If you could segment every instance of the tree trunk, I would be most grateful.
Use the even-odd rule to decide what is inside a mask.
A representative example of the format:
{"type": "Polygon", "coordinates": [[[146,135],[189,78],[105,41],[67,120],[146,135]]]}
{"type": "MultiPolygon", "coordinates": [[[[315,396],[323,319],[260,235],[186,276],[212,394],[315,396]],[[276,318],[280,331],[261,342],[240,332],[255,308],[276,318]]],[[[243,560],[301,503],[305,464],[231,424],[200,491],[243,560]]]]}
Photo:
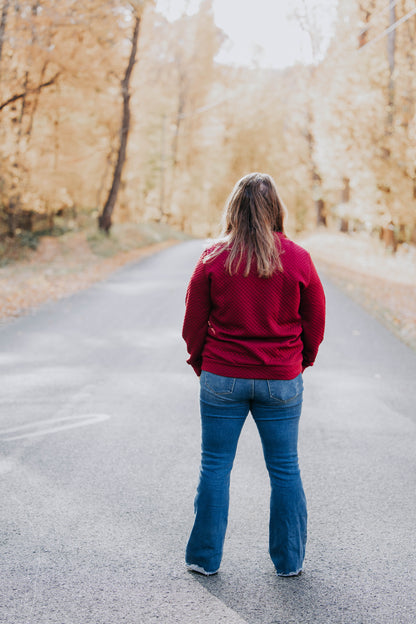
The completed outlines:
{"type": "Polygon", "coordinates": [[[165,186],[166,164],[165,146],[166,136],[166,114],[163,114],[162,118],[161,137],[161,145],[160,168],[160,184],[159,207],[159,213],[160,217],[159,219],[161,222],[165,214],[165,186]]]}
{"type": "MultiPolygon", "coordinates": [[[[343,177],[343,188],[341,194],[341,204],[347,204],[350,200],[350,179],[347,177],[343,177]]],[[[340,226],[340,231],[344,233],[349,233],[349,224],[348,213],[344,213],[344,217],[341,217],[340,226]]]]}
{"type": "Polygon", "coordinates": [[[116,149],[115,145],[113,145],[113,140],[115,143],[115,137],[111,137],[110,150],[106,158],[106,163],[100,181],[100,183],[97,189],[96,196],[96,206],[99,206],[101,202],[101,197],[104,190],[106,178],[112,166],[114,153],[115,153],[116,149]]]}
{"type": "MultiPolygon", "coordinates": [[[[394,75],[395,63],[396,33],[395,28],[392,31],[388,33],[387,48],[389,68],[388,104],[387,131],[390,135],[393,131],[394,110],[395,98],[395,87],[393,73],[394,75]]],[[[396,5],[391,5],[389,11],[389,27],[396,23],[396,5]]]]}
{"type": "Polygon", "coordinates": [[[175,191],[177,175],[180,163],[179,156],[179,140],[181,132],[185,109],[187,101],[188,91],[185,68],[182,66],[183,62],[180,56],[175,58],[179,68],[179,91],[174,134],[172,142],[171,153],[172,167],[169,187],[167,201],[164,202],[165,206],[160,218],[161,220],[169,218],[172,201],[175,191]]]}
{"type": "Polygon", "coordinates": [[[390,222],[387,227],[383,228],[383,233],[382,238],[385,245],[387,249],[390,249],[394,254],[397,250],[397,238],[393,222],[390,222]]]}
{"type": "Polygon", "coordinates": [[[4,1],[1,14],[0,25],[0,64],[1,64],[3,44],[4,44],[6,26],[7,22],[7,15],[10,2],[10,0],[4,0],[4,1]]]}
{"type": "Polygon", "coordinates": [[[320,199],[315,200],[316,220],[317,226],[327,226],[327,222],[325,212],[325,205],[324,201],[321,197],[320,199]]]}
{"type": "Polygon", "coordinates": [[[348,177],[344,177],[343,180],[343,187],[341,195],[341,199],[342,203],[348,203],[350,200],[350,180],[348,177]]]}
{"type": "MultiPolygon", "coordinates": [[[[33,126],[34,119],[37,109],[40,97],[41,90],[39,86],[36,91],[34,96],[33,103],[30,114],[29,125],[28,123],[27,133],[28,137],[31,137],[33,126]]],[[[48,62],[45,62],[42,67],[40,75],[40,84],[42,84],[46,71],[48,62]]]]}
{"type": "MultiPolygon", "coordinates": [[[[394,73],[395,63],[396,31],[394,28],[388,35],[387,44],[387,51],[389,70],[387,113],[385,125],[385,131],[386,139],[385,144],[382,148],[382,157],[391,167],[391,149],[390,138],[393,134],[395,95],[394,73]]],[[[391,221],[387,227],[383,229],[383,238],[386,248],[391,249],[394,253],[397,249],[397,242],[394,224],[391,221]]],[[[396,21],[396,13],[395,4],[389,7],[389,25],[392,26],[396,21]]],[[[382,190],[387,194],[391,193],[390,185],[387,181],[387,184],[383,184],[382,190]]]]}
{"type": "Polygon", "coordinates": [[[306,138],[308,145],[310,168],[310,172],[312,184],[312,193],[314,201],[316,224],[317,227],[322,226],[327,226],[325,210],[325,202],[321,196],[322,184],[322,179],[320,175],[315,161],[314,152],[315,139],[312,133],[313,123],[313,119],[311,111],[309,111],[307,116],[308,120],[308,127],[306,133],[306,138]]]}
{"type": "Polygon", "coordinates": [[[120,143],[116,165],[114,171],[112,183],[109,193],[101,214],[98,219],[99,228],[108,233],[112,224],[112,215],[117,198],[120,185],[123,168],[125,162],[128,137],[130,126],[130,99],[129,86],[133,67],[136,61],[137,46],[138,40],[140,21],[140,17],[136,15],[130,55],[124,78],[121,83],[121,87],[123,100],[123,107],[122,120],[120,132],[120,143]]]}
{"type": "Polygon", "coordinates": [[[182,93],[180,93],[178,103],[178,108],[176,117],[174,137],[172,143],[172,157],[173,167],[176,168],[178,164],[178,147],[181,124],[183,118],[183,114],[185,103],[185,99],[182,93]]]}

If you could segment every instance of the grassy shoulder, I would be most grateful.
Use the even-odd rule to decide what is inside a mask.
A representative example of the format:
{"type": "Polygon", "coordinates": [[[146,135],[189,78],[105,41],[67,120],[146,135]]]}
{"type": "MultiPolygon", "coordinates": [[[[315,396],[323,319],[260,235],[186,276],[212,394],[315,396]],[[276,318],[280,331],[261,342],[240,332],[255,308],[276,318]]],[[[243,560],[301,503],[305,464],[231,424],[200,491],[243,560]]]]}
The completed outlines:
{"type": "Polygon", "coordinates": [[[62,234],[31,237],[28,241],[18,241],[3,250],[0,272],[0,320],[17,317],[50,300],[55,300],[81,290],[106,277],[119,267],[187,238],[185,234],[177,231],[164,224],[148,223],[144,224],[115,224],[108,236],[92,225],[82,230],[66,232],[62,234]]]}

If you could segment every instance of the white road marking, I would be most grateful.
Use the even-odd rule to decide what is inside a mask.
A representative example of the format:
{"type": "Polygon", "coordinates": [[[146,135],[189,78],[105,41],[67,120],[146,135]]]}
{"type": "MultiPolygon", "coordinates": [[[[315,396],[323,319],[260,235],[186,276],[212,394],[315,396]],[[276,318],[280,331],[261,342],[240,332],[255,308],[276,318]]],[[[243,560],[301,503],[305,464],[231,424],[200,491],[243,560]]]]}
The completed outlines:
{"type": "Polygon", "coordinates": [[[63,417],[45,420],[40,420],[10,428],[0,430],[0,440],[5,441],[10,441],[46,435],[59,432],[66,430],[85,426],[105,421],[109,419],[111,415],[105,414],[96,414],[92,413],[67,417],[63,417]],[[18,434],[9,436],[8,434],[14,434],[18,434]]]}

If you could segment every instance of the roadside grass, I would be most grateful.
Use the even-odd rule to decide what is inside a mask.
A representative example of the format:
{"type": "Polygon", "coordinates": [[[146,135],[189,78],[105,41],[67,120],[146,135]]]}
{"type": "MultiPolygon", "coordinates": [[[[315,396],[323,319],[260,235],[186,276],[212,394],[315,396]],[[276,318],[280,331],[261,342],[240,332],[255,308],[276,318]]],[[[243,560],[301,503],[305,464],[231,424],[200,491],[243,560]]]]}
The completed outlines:
{"type": "Polygon", "coordinates": [[[108,235],[99,231],[95,222],[87,223],[83,222],[84,229],[69,230],[62,233],[52,232],[33,235],[30,246],[24,241],[14,240],[3,253],[3,260],[0,264],[0,321],[16,317],[28,312],[43,303],[63,297],[85,288],[102,279],[121,266],[170,245],[190,238],[186,234],[177,231],[165,224],[151,223],[136,224],[132,223],[115,224],[108,235]]]}
{"type": "Polygon", "coordinates": [[[185,240],[191,238],[182,232],[174,230],[166,224],[158,223],[147,223],[137,224],[126,223],[122,224],[115,224],[108,235],[97,228],[88,228],[86,238],[92,253],[100,257],[109,258],[121,252],[127,252],[147,246],[169,240],[185,240]]]}

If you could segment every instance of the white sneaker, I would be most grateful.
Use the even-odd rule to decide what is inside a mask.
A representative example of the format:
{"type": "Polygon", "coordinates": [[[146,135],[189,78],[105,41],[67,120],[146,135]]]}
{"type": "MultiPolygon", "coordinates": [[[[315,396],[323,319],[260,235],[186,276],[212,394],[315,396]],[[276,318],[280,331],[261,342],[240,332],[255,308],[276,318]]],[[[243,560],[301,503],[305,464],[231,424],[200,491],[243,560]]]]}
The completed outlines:
{"type": "Polygon", "coordinates": [[[186,564],[187,570],[190,571],[196,572],[203,575],[208,576],[214,575],[217,574],[218,570],[212,572],[208,572],[203,568],[195,564],[186,564]]]}
{"type": "Polygon", "coordinates": [[[302,573],[302,569],[296,572],[285,574],[276,572],[279,577],[297,577],[301,575],[302,573]]]}

